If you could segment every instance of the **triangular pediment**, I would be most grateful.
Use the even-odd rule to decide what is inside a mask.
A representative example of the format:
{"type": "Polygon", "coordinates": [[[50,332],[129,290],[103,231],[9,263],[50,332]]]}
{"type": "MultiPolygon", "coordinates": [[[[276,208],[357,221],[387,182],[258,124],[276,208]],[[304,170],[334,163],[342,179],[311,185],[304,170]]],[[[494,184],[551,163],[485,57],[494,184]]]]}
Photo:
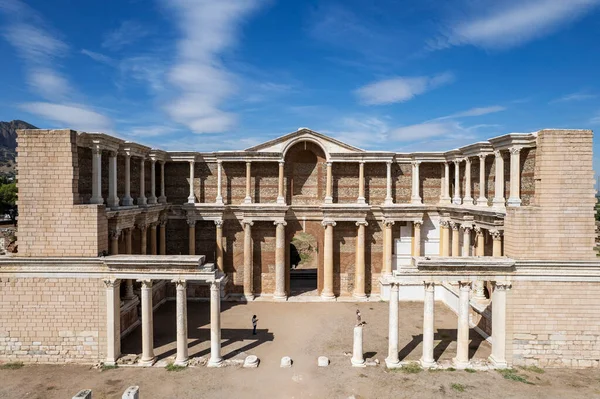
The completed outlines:
{"type": "Polygon", "coordinates": [[[365,150],[352,146],[330,137],[306,128],[303,128],[291,133],[258,145],[247,149],[244,151],[277,153],[278,152],[284,153],[290,146],[303,141],[311,141],[317,143],[324,148],[326,152],[330,154],[342,153],[360,153],[365,152],[365,150]]]}

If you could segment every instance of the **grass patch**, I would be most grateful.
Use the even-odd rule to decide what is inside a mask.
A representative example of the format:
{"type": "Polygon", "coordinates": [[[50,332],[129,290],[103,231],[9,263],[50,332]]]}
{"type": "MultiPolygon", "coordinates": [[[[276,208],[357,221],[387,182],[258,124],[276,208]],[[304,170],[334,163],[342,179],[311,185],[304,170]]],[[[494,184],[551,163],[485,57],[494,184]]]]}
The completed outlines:
{"type": "Polygon", "coordinates": [[[514,381],[521,382],[527,384],[533,385],[534,384],[530,382],[523,376],[518,374],[517,370],[513,369],[499,369],[501,370],[497,370],[503,377],[503,378],[514,381]]]}
{"type": "Polygon", "coordinates": [[[117,364],[111,365],[106,364],[102,364],[101,366],[101,370],[104,371],[117,369],[118,367],[118,365],[117,364]]]}
{"type": "Polygon", "coordinates": [[[451,386],[451,388],[459,392],[464,392],[466,390],[466,386],[458,383],[452,383],[451,386]]]}
{"type": "Polygon", "coordinates": [[[476,370],[471,368],[465,368],[465,371],[468,373],[476,373],[476,370]]]}
{"type": "Polygon", "coordinates": [[[173,364],[174,363],[169,363],[165,368],[167,371],[172,372],[178,372],[186,369],[186,367],[173,364]]]}
{"type": "Polygon", "coordinates": [[[419,373],[423,370],[421,366],[417,363],[408,363],[410,364],[403,365],[399,370],[407,374],[414,374],[419,373]]]}
{"type": "Polygon", "coordinates": [[[24,367],[24,363],[22,362],[11,362],[9,363],[1,364],[0,367],[1,370],[15,370],[20,369],[24,367]]]}
{"type": "Polygon", "coordinates": [[[545,373],[545,370],[541,368],[534,365],[530,366],[521,366],[520,368],[525,371],[528,371],[533,372],[538,374],[542,374],[545,373]]]}
{"type": "Polygon", "coordinates": [[[457,370],[453,367],[451,367],[444,370],[448,371],[452,372],[457,370]]]}

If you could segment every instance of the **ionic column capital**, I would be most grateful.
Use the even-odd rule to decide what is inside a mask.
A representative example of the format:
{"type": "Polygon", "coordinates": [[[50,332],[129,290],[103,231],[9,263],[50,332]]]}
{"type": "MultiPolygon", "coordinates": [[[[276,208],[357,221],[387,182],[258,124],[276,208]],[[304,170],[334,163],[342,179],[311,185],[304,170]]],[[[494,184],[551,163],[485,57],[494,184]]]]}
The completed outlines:
{"type": "Polygon", "coordinates": [[[218,228],[222,227],[224,222],[223,219],[216,219],[218,220],[214,220],[214,223],[217,228],[218,228]]]}
{"type": "Polygon", "coordinates": [[[326,166],[328,167],[332,167],[333,161],[326,161],[326,166]]]}
{"type": "Polygon", "coordinates": [[[393,226],[395,223],[395,221],[394,220],[384,219],[383,222],[384,226],[389,227],[393,226]]]}
{"type": "Polygon", "coordinates": [[[439,225],[442,227],[449,227],[450,223],[448,220],[440,220],[439,225]]]}
{"type": "Polygon", "coordinates": [[[154,222],[150,224],[150,229],[152,230],[156,230],[157,228],[157,224],[158,226],[159,222],[154,222]]]}
{"type": "Polygon", "coordinates": [[[412,160],[411,162],[412,166],[418,167],[422,161],[418,160],[412,160]]]}
{"type": "Polygon", "coordinates": [[[223,160],[219,159],[217,160],[217,164],[222,166],[223,162],[223,160]]]}
{"type": "Polygon", "coordinates": [[[367,226],[369,225],[367,221],[358,221],[354,224],[358,227],[361,226],[361,225],[366,227],[367,226]]]}
{"type": "Polygon", "coordinates": [[[477,236],[482,236],[483,234],[483,229],[481,227],[477,226],[476,227],[475,225],[474,230],[477,236]]]}
{"type": "Polygon", "coordinates": [[[472,224],[462,224],[460,227],[466,232],[468,233],[469,232],[472,230],[473,226],[472,224]]]}
{"type": "Polygon", "coordinates": [[[278,161],[278,164],[281,166],[285,165],[285,161],[282,159],[278,161]]]}
{"type": "Polygon", "coordinates": [[[107,289],[108,288],[114,288],[118,287],[120,283],[120,279],[104,279],[103,281],[107,289]]]}
{"type": "Polygon", "coordinates": [[[114,228],[109,231],[109,236],[110,234],[111,239],[117,239],[120,237],[122,230],[118,228],[114,228]]]}
{"type": "Polygon", "coordinates": [[[471,281],[460,281],[458,282],[459,286],[459,289],[464,292],[465,291],[470,291],[472,283],[471,281]]]}
{"type": "Polygon", "coordinates": [[[450,220],[449,224],[452,230],[454,231],[458,231],[460,227],[460,225],[458,223],[451,221],[450,220]]]}
{"type": "Polygon", "coordinates": [[[147,279],[140,279],[136,281],[140,282],[142,284],[142,288],[152,288],[153,284],[153,280],[147,279]]]}
{"type": "Polygon", "coordinates": [[[250,220],[242,220],[242,223],[245,227],[245,225],[249,225],[251,228],[254,224],[254,221],[250,220]]]}
{"type": "Polygon", "coordinates": [[[467,166],[470,166],[472,161],[471,160],[469,157],[465,157],[464,161],[465,161],[467,166]]]}
{"type": "Polygon", "coordinates": [[[161,218],[159,221],[160,226],[164,228],[167,224],[168,223],[168,219],[165,217],[166,218],[161,218]]]}
{"type": "Polygon", "coordinates": [[[456,165],[454,166],[459,166],[459,164],[464,160],[460,159],[454,159],[452,162],[456,165]]]}
{"type": "Polygon", "coordinates": [[[508,290],[512,288],[512,284],[510,282],[504,281],[496,281],[491,283],[493,284],[495,290],[504,291],[508,290]]]}
{"type": "Polygon", "coordinates": [[[491,235],[493,240],[496,241],[501,240],[502,236],[502,231],[498,230],[490,230],[490,235],[491,235]]]}
{"type": "Polygon", "coordinates": [[[287,224],[288,223],[284,220],[277,220],[272,223],[276,226],[279,225],[281,225],[286,226],[287,224]]]}
{"type": "Polygon", "coordinates": [[[220,282],[216,281],[214,281],[210,283],[210,291],[212,292],[216,291],[220,291],[220,282]]]}
{"type": "Polygon", "coordinates": [[[478,157],[480,161],[480,162],[484,162],[487,156],[487,154],[479,154],[478,157]]]}
{"type": "Polygon", "coordinates": [[[333,220],[323,220],[321,223],[324,228],[326,228],[328,226],[335,227],[337,223],[333,220]]]}
{"type": "Polygon", "coordinates": [[[424,281],[424,287],[426,291],[433,291],[435,287],[435,283],[432,281],[424,281]]]}
{"type": "Polygon", "coordinates": [[[136,224],[137,225],[135,226],[139,229],[144,231],[147,230],[148,225],[145,223],[140,223],[136,224]]]}
{"type": "Polygon", "coordinates": [[[421,227],[423,224],[423,220],[415,220],[414,222],[413,220],[413,225],[416,226],[417,226],[421,227]]]}
{"type": "Polygon", "coordinates": [[[196,220],[188,219],[186,221],[189,227],[195,227],[196,225],[197,220],[196,222],[196,220]]]}
{"type": "Polygon", "coordinates": [[[179,279],[175,279],[170,282],[177,284],[176,285],[176,289],[180,290],[181,289],[186,289],[187,285],[187,281],[185,280],[179,279]]]}
{"type": "Polygon", "coordinates": [[[522,147],[513,147],[509,149],[509,152],[514,155],[515,155],[519,154],[522,149],[522,147]]]}
{"type": "Polygon", "coordinates": [[[502,156],[501,150],[494,150],[494,154],[496,158],[501,158],[502,156]]]}
{"type": "Polygon", "coordinates": [[[188,161],[191,166],[195,164],[195,160],[190,160],[188,161]]]}

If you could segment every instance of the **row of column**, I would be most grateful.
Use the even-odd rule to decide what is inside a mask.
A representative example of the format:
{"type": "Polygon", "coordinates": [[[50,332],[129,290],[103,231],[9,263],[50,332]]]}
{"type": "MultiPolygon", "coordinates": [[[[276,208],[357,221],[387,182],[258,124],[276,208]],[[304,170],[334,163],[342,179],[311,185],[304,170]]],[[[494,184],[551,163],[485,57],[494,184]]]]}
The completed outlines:
{"type": "MultiPolygon", "coordinates": [[[[109,365],[114,365],[120,355],[120,280],[105,280],[107,305],[107,355],[105,363],[109,365]]],[[[152,292],[153,280],[141,280],[141,301],[142,345],[142,354],[139,365],[150,366],[157,360],[154,351],[154,334],[152,292]]],[[[188,283],[184,280],[175,280],[176,288],[176,314],[177,336],[177,353],[175,361],[175,365],[187,365],[189,360],[188,351],[187,302],[186,288],[188,283]]],[[[222,364],[221,347],[220,302],[220,282],[211,282],[210,287],[210,308],[211,352],[208,367],[218,367],[222,364]]]]}
{"type": "MultiPolygon", "coordinates": [[[[117,194],[117,151],[109,151],[109,188],[108,197],[106,201],[107,207],[114,208],[121,206],[133,206],[133,199],[131,196],[130,188],[131,184],[130,171],[131,156],[129,152],[125,152],[125,190],[123,199],[121,201],[117,194]]],[[[165,192],[164,161],[160,161],[161,173],[160,197],[156,198],[156,177],[155,166],[157,161],[151,158],[151,173],[150,196],[146,199],[145,178],[145,159],[140,157],[140,193],[137,202],[138,206],[167,202],[165,192]]],[[[101,167],[102,163],[102,149],[98,147],[93,147],[92,177],[92,196],[90,200],[90,204],[103,204],[101,167]]]]}
{"type": "MultiPolygon", "coordinates": [[[[492,353],[489,359],[496,368],[507,368],[506,355],[506,297],[510,284],[503,282],[494,282],[495,288],[492,295],[492,353]]],[[[456,369],[463,369],[470,366],[469,351],[469,316],[470,306],[469,301],[471,282],[467,281],[459,281],[459,293],[457,327],[457,352],[453,361],[456,369]]],[[[422,355],[420,362],[423,368],[430,368],[436,364],[434,357],[435,325],[435,283],[430,281],[424,281],[424,305],[422,355]]],[[[389,335],[388,356],[385,361],[389,368],[400,367],[398,334],[399,324],[399,283],[392,283],[389,307],[389,335]]]]}
{"type": "MultiPolygon", "coordinates": [[[[150,230],[150,255],[166,255],[166,229],[167,221],[164,220],[156,223],[136,225],[136,226],[140,231],[140,253],[145,256],[148,252],[147,238],[148,227],[150,230]],[[160,227],[160,231],[157,249],[157,231],[159,225],[160,227]]],[[[125,244],[125,254],[132,254],[132,240],[133,226],[132,228],[122,229],[111,229],[109,233],[110,239],[110,255],[119,255],[119,240],[122,233],[124,234],[125,244]]]]}
{"type": "MultiPolygon", "coordinates": [[[[223,271],[223,219],[214,220],[216,228],[216,247],[215,253],[216,267],[223,271]]],[[[188,230],[188,239],[189,255],[196,255],[196,228],[197,220],[193,219],[188,219],[187,221],[189,229],[188,230]]]]}
{"type": "MultiPolygon", "coordinates": [[[[452,256],[454,257],[461,256],[484,256],[485,242],[485,229],[478,226],[473,227],[473,223],[468,223],[460,224],[452,221],[440,220],[440,243],[439,256],[452,256]],[[471,230],[475,230],[475,253],[471,255],[471,230]],[[463,239],[462,252],[460,246],[460,232],[461,228],[463,232],[463,239]]],[[[502,231],[498,230],[489,230],[489,234],[491,235],[493,242],[492,256],[497,257],[502,256],[502,231]]]]}
{"type": "MultiPolygon", "coordinates": [[[[475,200],[472,198],[471,159],[468,157],[463,160],[459,159],[454,160],[454,192],[452,198],[450,191],[449,161],[444,163],[442,169],[443,176],[441,180],[441,190],[440,203],[452,203],[456,205],[466,204],[467,205],[475,204],[478,206],[488,206],[488,200],[485,195],[485,188],[486,184],[485,173],[485,161],[488,154],[479,154],[479,197],[475,200]],[[460,166],[463,161],[465,162],[465,188],[464,197],[461,197],[460,172],[460,166]]],[[[504,159],[500,150],[494,151],[495,161],[495,186],[494,190],[495,194],[492,202],[493,206],[499,207],[510,206],[521,206],[520,191],[520,147],[514,147],[509,150],[510,154],[510,192],[508,202],[504,197],[504,159]]],[[[418,173],[418,163],[417,165],[417,175],[418,173]]]]}

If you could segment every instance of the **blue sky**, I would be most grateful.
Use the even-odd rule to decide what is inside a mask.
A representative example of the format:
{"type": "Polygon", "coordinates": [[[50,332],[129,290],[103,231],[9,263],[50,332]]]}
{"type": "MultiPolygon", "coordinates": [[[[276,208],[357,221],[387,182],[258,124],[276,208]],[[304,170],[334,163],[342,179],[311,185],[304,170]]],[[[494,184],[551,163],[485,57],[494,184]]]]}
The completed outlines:
{"type": "Polygon", "coordinates": [[[68,127],[88,131],[103,131],[160,148],[209,150],[242,149],[306,126],[365,149],[406,151],[446,150],[509,132],[529,132],[544,128],[598,128],[600,121],[599,36],[600,0],[307,0],[51,0],[0,0],[0,50],[4,61],[0,65],[0,120],[22,119],[44,128],[68,127]]]}

